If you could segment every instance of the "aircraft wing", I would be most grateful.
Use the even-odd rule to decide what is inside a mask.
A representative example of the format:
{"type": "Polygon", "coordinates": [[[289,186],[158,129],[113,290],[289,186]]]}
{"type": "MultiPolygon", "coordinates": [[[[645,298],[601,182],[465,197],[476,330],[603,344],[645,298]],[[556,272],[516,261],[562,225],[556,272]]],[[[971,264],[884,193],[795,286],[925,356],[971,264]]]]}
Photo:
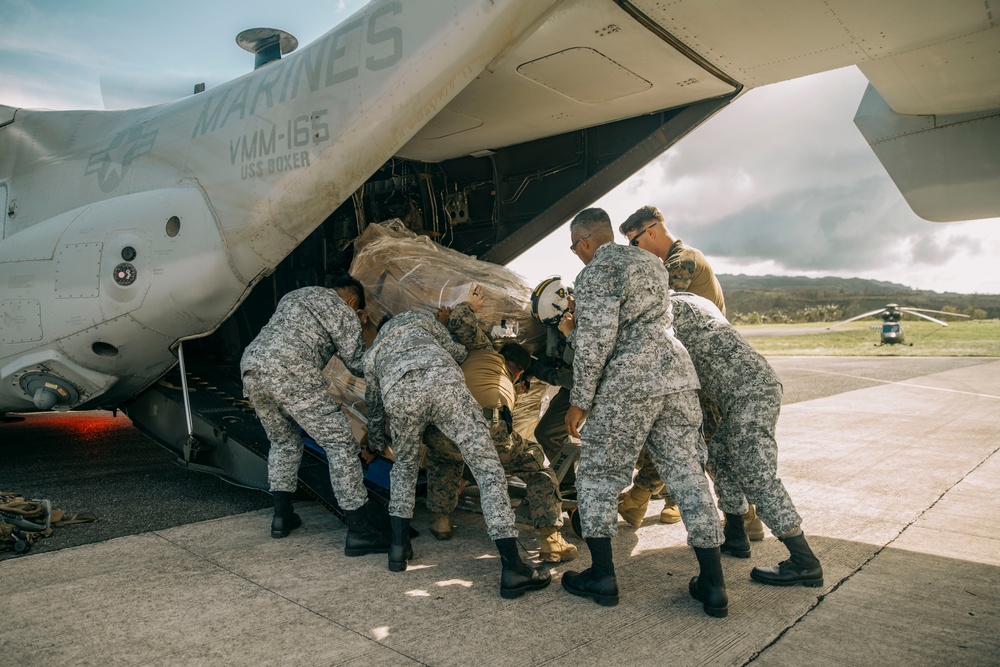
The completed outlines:
{"type": "Polygon", "coordinates": [[[661,26],[627,4],[601,0],[558,3],[539,27],[498,57],[399,152],[399,156],[433,162],[503,147],[728,95],[741,90],[738,82],[703,58],[688,51],[661,26]]]}
{"type": "MultiPolygon", "coordinates": [[[[855,121],[915,212],[928,219],[940,221],[1000,216],[1000,76],[1000,23],[980,0],[770,0],[765,3],[732,0],[659,2],[655,0],[584,0],[557,4],[539,28],[511,46],[401,149],[398,156],[432,162],[472,155],[618,120],[736,95],[751,88],[855,64],[872,82],[855,121]]],[[[712,114],[695,116],[681,136],[712,114]]]]}

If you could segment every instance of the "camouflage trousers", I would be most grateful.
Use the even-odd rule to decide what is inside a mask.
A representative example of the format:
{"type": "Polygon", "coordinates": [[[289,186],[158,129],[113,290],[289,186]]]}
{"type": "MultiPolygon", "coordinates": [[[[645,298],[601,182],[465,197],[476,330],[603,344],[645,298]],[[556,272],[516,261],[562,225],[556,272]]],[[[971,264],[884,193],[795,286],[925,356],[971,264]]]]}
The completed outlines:
{"type": "Polygon", "coordinates": [[[390,473],[391,495],[389,513],[394,516],[409,518],[413,515],[421,435],[431,423],[456,445],[472,471],[480,489],[483,514],[490,537],[494,540],[518,536],[507,490],[506,477],[480,406],[468,391],[461,370],[456,366],[413,370],[402,377],[383,398],[392,434],[396,460],[390,473]]]}
{"type": "MultiPolygon", "coordinates": [[[[547,410],[542,416],[534,431],[535,439],[542,448],[552,467],[557,470],[565,465],[564,460],[569,456],[575,456],[577,449],[576,441],[569,435],[565,425],[565,417],[570,406],[569,396],[571,391],[567,388],[563,387],[551,398],[547,410]]],[[[576,479],[576,471],[570,466],[560,481],[562,486],[569,486],[574,484],[576,479]]]]}
{"type": "Polygon", "coordinates": [[[753,503],[762,522],[770,528],[775,535],[782,535],[801,525],[801,518],[784,486],[777,475],[777,449],[775,431],[780,411],[782,390],[780,383],[756,388],[751,394],[735,399],[725,406],[725,416],[709,444],[709,459],[714,467],[714,479],[720,507],[725,513],[740,514],[746,511],[746,501],[753,503]]]}
{"type": "Polygon", "coordinates": [[[623,405],[598,395],[582,432],[582,444],[577,483],[577,496],[584,537],[612,537],[617,533],[618,499],[620,491],[630,483],[639,452],[645,442],[650,455],[671,490],[688,533],[688,542],[691,546],[709,548],[719,546],[723,540],[722,529],[703,467],[706,457],[705,443],[700,434],[702,417],[696,393],[692,390],[635,400],[623,405]]]}
{"type": "Polygon", "coordinates": [[[324,449],[328,458],[332,488],[341,507],[347,510],[359,509],[367,500],[359,452],[360,447],[340,406],[329,393],[321,370],[304,364],[297,366],[284,365],[279,373],[249,370],[243,374],[244,393],[250,399],[271,443],[268,458],[268,480],[271,491],[295,492],[297,485],[298,471],[303,451],[303,442],[299,429],[299,425],[324,449]]]}
{"type": "MultiPolygon", "coordinates": [[[[653,492],[662,491],[668,493],[670,491],[664,491],[664,484],[646,449],[642,449],[637,464],[638,470],[634,482],[636,486],[653,492]]],[[[721,421],[721,412],[717,404],[707,398],[702,390],[698,390],[698,396],[703,418],[702,425],[702,434],[706,443],[710,442],[721,421]]],[[[706,467],[710,475],[713,474],[711,450],[709,450],[709,459],[706,467]]]]}
{"type": "MultiPolygon", "coordinates": [[[[562,506],[554,471],[545,466],[544,455],[539,445],[524,440],[516,431],[512,433],[505,420],[501,419],[490,425],[490,434],[500,461],[506,474],[520,478],[526,485],[526,501],[529,507],[528,524],[535,526],[562,526],[562,506]]],[[[459,449],[434,426],[429,426],[424,436],[427,447],[427,507],[432,513],[449,514],[458,506],[459,490],[465,464],[459,449]]]]}

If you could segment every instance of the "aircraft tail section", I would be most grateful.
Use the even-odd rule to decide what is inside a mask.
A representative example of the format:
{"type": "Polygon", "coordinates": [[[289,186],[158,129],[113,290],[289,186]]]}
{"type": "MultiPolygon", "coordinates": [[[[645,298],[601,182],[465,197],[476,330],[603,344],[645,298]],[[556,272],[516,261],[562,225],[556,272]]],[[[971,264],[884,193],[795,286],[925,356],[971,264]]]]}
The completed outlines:
{"type": "Polygon", "coordinates": [[[533,26],[555,0],[444,1],[420,6],[396,0],[373,3],[306,48],[215,90],[184,101],[188,136],[183,143],[185,168],[204,188],[218,214],[236,268],[248,282],[269,271],[292,250],[487,67],[510,44],[533,26]]]}

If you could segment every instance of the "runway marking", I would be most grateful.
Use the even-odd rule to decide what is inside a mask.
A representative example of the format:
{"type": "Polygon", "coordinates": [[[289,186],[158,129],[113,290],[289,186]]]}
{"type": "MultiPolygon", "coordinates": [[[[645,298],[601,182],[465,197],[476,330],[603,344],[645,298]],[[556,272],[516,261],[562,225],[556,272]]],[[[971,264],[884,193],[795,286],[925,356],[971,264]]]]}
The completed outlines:
{"type": "Polygon", "coordinates": [[[837,372],[803,368],[790,367],[788,370],[793,370],[814,373],[820,373],[840,376],[871,381],[879,383],[926,389],[945,392],[1000,400],[1000,396],[995,395],[964,391],[911,383],[907,381],[892,381],[851,374],[837,372]]]}

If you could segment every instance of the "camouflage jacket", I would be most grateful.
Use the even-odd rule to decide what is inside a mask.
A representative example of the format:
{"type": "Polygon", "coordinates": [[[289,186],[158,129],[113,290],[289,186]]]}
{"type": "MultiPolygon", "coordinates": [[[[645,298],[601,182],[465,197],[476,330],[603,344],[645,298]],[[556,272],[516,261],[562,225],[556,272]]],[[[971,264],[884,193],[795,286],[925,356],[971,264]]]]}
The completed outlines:
{"type": "Polygon", "coordinates": [[[674,315],[674,328],[677,336],[687,349],[697,372],[703,391],[708,397],[723,407],[742,396],[758,393],[761,387],[781,384],[771,365],[739,333],[710,301],[691,293],[677,293],[672,295],[674,315]]]}
{"type": "Polygon", "coordinates": [[[570,400],[572,404],[585,410],[590,408],[596,397],[607,398],[617,403],[626,403],[638,397],[658,396],[699,387],[697,377],[687,352],[674,335],[667,272],[655,256],[638,248],[607,243],[597,249],[593,260],[579,273],[575,287],[576,309],[576,328],[571,337],[575,352],[570,400]]]}
{"type": "Polygon", "coordinates": [[[364,342],[359,317],[334,290],[322,287],[305,287],[288,293],[280,300],[272,317],[246,349],[241,360],[241,371],[258,370],[272,372],[289,364],[296,367],[302,361],[322,369],[336,353],[351,372],[359,377],[362,373],[362,356],[364,352],[364,342]]]}
{"type": "Polygon", "coordinates": [[[712,301],[724,315],[726,311],[723,291],[712,269],[703,253],[698,249],[684,245],[683,241],[678,239],[671,245],[664,263],[669,273],[670,288],[678,292],[690,292],[712,301]]]}
{"type": "Polygon", "coordinates": [[[465,348],[453,340],[447,329],[428,314],[411,311],[406,311],[392,318],[382,327],[368,351],[364,353],[363,364],[366,382],[366,401],[368,405],[368,438],[372,447],[381,450],[385,443],[385,417],[383,397],[410,370],[455,367],[467,357],[468,353],[465,348]]]}
{"type": "Polygon", "coordinates": [[[493,349],[493,343],[489,336],[480,328],[477,314],[469,302],[463,301],[454,307],[449,317],[447,328],[457,340],[469,350],[493,349]]]}

